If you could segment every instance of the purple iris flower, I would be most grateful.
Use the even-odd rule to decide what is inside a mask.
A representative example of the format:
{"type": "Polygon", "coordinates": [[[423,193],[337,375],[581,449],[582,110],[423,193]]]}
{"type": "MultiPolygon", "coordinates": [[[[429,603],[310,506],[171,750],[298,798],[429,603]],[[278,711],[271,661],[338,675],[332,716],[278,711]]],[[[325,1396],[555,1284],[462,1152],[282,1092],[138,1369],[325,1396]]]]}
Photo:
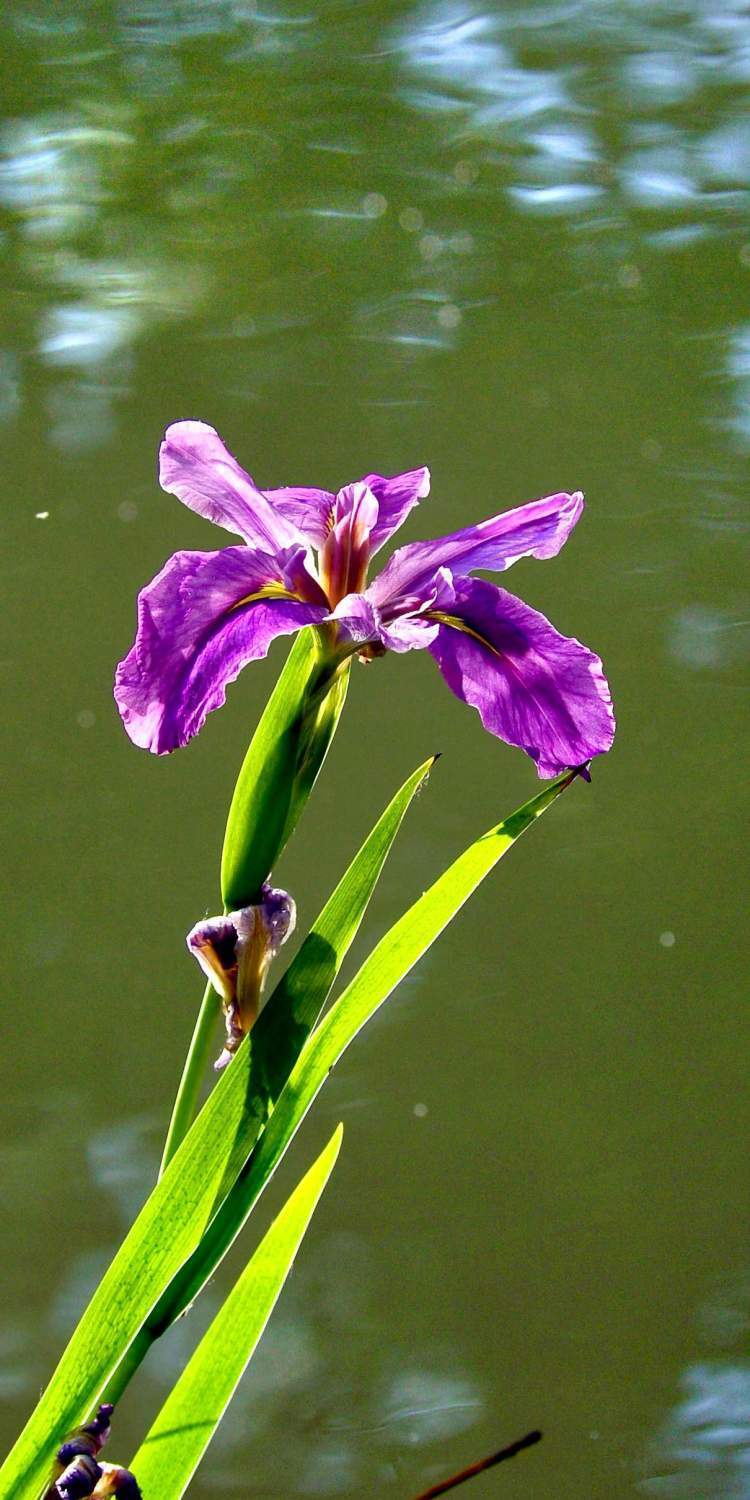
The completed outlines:
{"type": "Polygon", "coordinates": [[[216,552],[177,551],[139,596],[137,634],[133,647],[117,669],[115,696],[128,734],[136,744],[162,754],[185,744],[202,726],[208,712],[224,704],[226,687],[249,661],[264,657],[273,639],[312,625],[326,625],[332,660],[427,648],[454,694],[478,710],[485,729],[533,757],[540,777],[550,777],[609,749],[615,733],[611,699],[600,659],[577,640],[561,636],[545,617],[503,589],[471,576],[477,569],[501,571],[523,556],[556,556],[583,511],[582,494],[557,493],[432,541],[416,542],[398,549],[368,587],[368,563],[430,489],[425,467],[390,477],[371,474],[333,494],[322,489],[290,487],[261,491],[231,455],[212,426],[185,420],[168,427],[160,452],[160,484],[190,508],[241,537],[243,542],[216,552]]]}

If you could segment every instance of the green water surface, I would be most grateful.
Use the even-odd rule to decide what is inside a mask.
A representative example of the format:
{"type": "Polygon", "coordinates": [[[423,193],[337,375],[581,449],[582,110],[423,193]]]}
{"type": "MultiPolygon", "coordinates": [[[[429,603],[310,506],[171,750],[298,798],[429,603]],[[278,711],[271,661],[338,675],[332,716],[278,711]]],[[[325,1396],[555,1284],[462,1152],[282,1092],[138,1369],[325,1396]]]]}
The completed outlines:
{"type": "MultiPolygon", "coordinates": [[[[0,1362],[3,1441],[9,1443],[38,1395],[93,1285],[149,1188],[201,986],[183,935],[216,901],[223,816],[243,750],[287,648],[246,672],[188,750],[157,760],[128,743],[110,698],[114,665],[133,639],[135,595],[175,548],[213,548],[230,540],[158,490],[154,462],[163,426],[183,416],[212,422],[260,483],[338,486],[365,473],[431,465],[434,488],[401,539],[437,535],[554,489],[585,489],[586,516],[557,560],[517,565],[508,585],[605,658],[620,724],[615,748],[514,851],[337,1069],[262,1209],[266,1219],[340,1118],[346,1123],[342,1158],[272,1326],[190,1494],[284,1500],[293,1495],[408,1499],[439,1477],[539,1425],[543,1444],[473,1483],[474,1500],[729,1500],[750,1496],[747,989],[747,460],[750,449],[750,11],[738,0],[415,1],[357,0],[8,0],[0,65],[0,420],[3,442],[3,1044],[0,1132],[3,1191],[0,1362]]],[[[392,791],[433,750],[444,755],[406,824],[353,961],[470,839],[537,789],[532,763],[483,733],[477,715],[453,698],[425,652],[356,667],[342,725],[315,798],[277,873],[308,923],[392,791]]],[[[126,1462],[251,1243],[246,1239],[197,1310],[156,1351],[118,1411],[110,1457],[126,1462]]]]}

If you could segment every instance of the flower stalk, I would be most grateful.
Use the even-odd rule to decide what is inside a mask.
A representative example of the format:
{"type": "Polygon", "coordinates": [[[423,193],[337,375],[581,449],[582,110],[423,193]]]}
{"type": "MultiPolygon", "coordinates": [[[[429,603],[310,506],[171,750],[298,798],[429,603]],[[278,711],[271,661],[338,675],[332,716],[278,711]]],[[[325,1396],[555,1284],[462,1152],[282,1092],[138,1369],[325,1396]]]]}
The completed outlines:
{"type": "MultiPolygon", "coordinates": [[[[327,626],[302,632],[294,644],[247,751],[234,790],[227,821],[221,864],[221,887],[225,913],[257,903],[265,881],[301,815],[332,741],[346,696],[351,658],[337,655],[327,626]]],[[[210,979],[206,984],[171,1115],[159,1171],[161,1177],[193,1122],[210,1056],[222,1003],[210,979]]]]}
{"type": "Polygon", "coordinates": [[[258,902],[262,887],[294,829],[321,768],[335,732],[346,697],[350,660],[339,661],[325,629],[311,629],[301,632],[292,649],[242,764],[230,805],[221,860],[221,893],[225,909],[238,909],[258,902]]]}
{"type": "Polygon", "coordinates": [[[160,1180],[191,1125],[197,1109],[201,1086],[209,1061],[216,1024],[220,1011],[220,1000],[210,981],[207,981],[175,1098],[164,1147],[158,1175],[160,1180]]]}

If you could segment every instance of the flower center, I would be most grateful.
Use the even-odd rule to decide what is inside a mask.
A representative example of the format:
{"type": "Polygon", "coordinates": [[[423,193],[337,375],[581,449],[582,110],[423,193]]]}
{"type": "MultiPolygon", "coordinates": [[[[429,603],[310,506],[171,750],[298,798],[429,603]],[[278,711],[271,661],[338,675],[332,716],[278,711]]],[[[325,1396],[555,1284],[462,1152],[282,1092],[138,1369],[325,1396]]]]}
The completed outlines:
{"type": "Polygon", "coordinates": [[[371,549],[371,531],[378,518],[378,505],[374,495],[364,483],[347,486],[337,497],[331,521],[331,528],[319,555],[319,572],[321,585],[333,609],[348,594],[362,592],[365,584],[371,549]]]}

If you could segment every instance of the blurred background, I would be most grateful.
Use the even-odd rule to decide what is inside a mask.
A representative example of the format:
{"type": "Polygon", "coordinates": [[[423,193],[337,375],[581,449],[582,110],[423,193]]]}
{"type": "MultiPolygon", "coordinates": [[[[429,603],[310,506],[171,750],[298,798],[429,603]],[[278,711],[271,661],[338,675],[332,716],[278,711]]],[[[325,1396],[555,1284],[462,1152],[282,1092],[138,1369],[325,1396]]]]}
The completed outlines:
{"type": "MultiPolygon", "coordinates": [[[[3,1314],[0,1335],[1,1436],[10,1443],[151,1182],[202,983],[183,946],[187,928],[217,905],[217,865],[226,808],[244,747],[285,655],[285,642],[239,680],[192,746],[165,760],[134,749],[110,699],[113,668],[133,639],[136,593],[176,547],[214,548],[230,540],[158,490],[154,463],[164,425],[185,416],[212,422],[259,483],[339,486],[365,473],[430,464],[434,489],[399,539],[439,534],[553,490],[584,488],[589,509],[558,560],[517,566],[508,585],[605,657],[620,725],[615,748],[511,854],[338,1067],[261,1208],[263,1224],[340,1118],[347,1128],[341,1161],[259,1353],[191,1495],[393,1497],[400,1500],[538,1424],[543,1445],[474,1482],[473,1494],[513,1500],[729,1500],[750,1495],[750,1403],[745,986],[747,665],[750,652],[746,469],[750,439],[750,8],[739,0],[579,0],[472,5],[470,0],[174,0],[8,0],[0,74],[0,391],[5,599],[0,669],[4,709],[4,1049],[0,1095],[3,1314]]],[[[315,797],[277,872],[307,925],[397,784],[434,749],[444,755],[404,828],[347,970],[465,843],[537,790],[532,763],[483,733],[477,716],[450,695],[426,653],[355,669],[345,716],[315,797]]],[[[109,1456],[125,1463],[253,1241],[246,1237],[198,1308],[163,1341],[122,1404],[109,1456]]]]}

